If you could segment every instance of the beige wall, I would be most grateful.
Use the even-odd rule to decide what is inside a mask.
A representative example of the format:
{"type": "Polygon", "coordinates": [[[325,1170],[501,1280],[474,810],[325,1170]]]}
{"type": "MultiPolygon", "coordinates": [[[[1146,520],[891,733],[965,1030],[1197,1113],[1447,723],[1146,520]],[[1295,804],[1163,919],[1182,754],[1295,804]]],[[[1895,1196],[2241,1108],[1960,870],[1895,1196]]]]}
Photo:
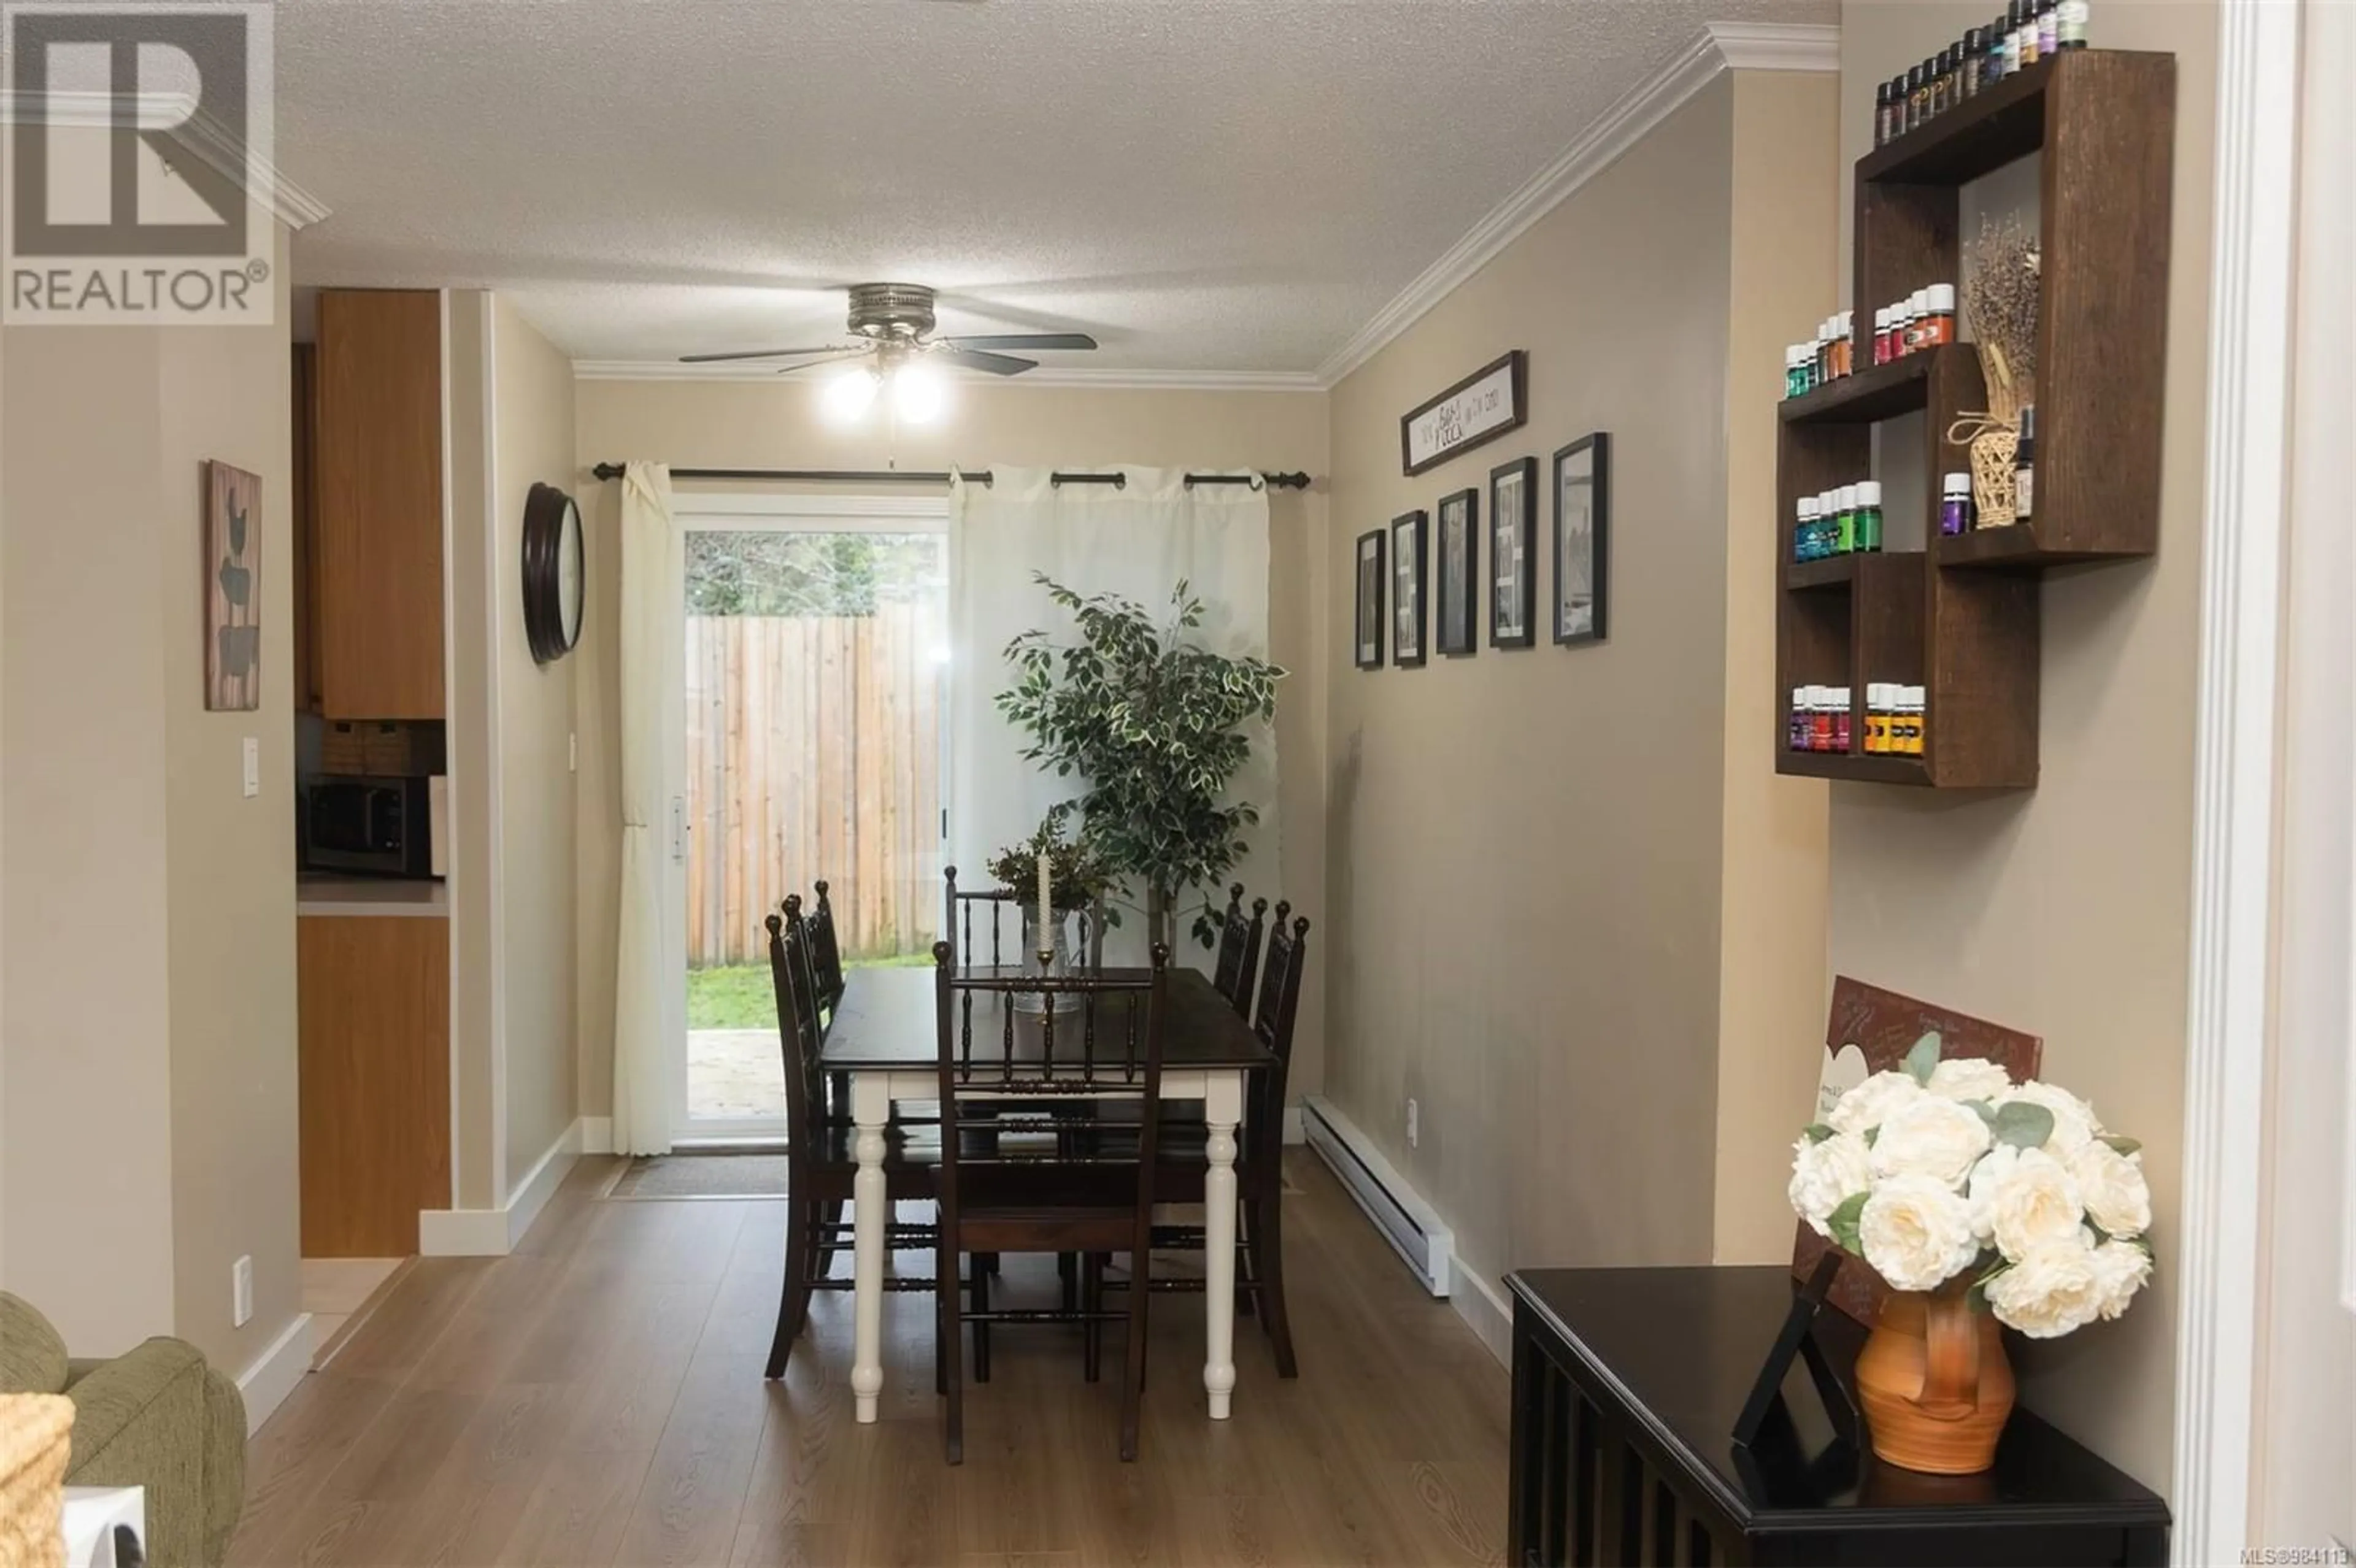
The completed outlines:
{"type": "Polygon", "coordinates": [[[502,298],[493,296],[491,324],[493,436],[492,656],[498,664],[498,865],[507,1179],[511,1192],[570,1126],[577,1114],[575,799],[569,750],[574,725],[576,657],[541,667],[532,660],[522,615],[521,554],[525,502],[536,481],[573,490],[574,399],[571,364],[502,298]]]}
{"type": "Polygon", "coordinates": [[[280,234],[278,327],[10,329],[0,446],[5,718],[0,814],[9,857],[0,901],[0,1063],[9,1084],[0,1151],[9,1207],[5,1281],[52,1316],[78,1354],[117,1353],[148,1333],[178,1332],[231,1372],[244,1371],[299,1312],[294,1024],[288,321],[284,234],[280,234]],[[255,713],[206,713],[202,688],[202,460],[233,462],[262,475],[262,700],[255,713]],[[230,1263],[241,1254],[255,1259],[255,1316],[243,1330],[230,1328],[230,1263]],[[241,795],[241,741],[259,739],[261,795],[241,795]]]}
{"type": "MultiPolygon", "coordinates": [[[[508,301],[486,290],[447,292],[450,490],[451,696],[449,731],[455,847],[452,873],[454,923],[455,1207],[484,1210],[503,1204],[579,1115],[575,807],[570,746],[574,722],[578,655],[541,667],[531,657],[521,605],[521,538],[525,499],[533,482],[573,485],[574,405],[571,366],[508,301]]],[[[583,495],[584,518],[595,498],[583,495]]]]}
{"type": "Polygon", "coordinates": [[[1726,396],[1727,459],[1722,844],[1714,1257],[1719,1263],[1772,1262],[1790,1257],[1794,1224],[1781,1179],[1798,1117],[1805,1115],[1819,1072],[1823,1030],[1828,796],[1826,784],[1775,773],[1774,738],[1783,702],[1773,676],[1779,534],[1772,517],[1783,347],[1835,307],[1828,271],[1836,255],[1840,186],[1823,170],[1837,148],[1837,96],[1834,82],[1812,74],[1736,72],[1726,396]]]}
{"type": "Polygon", "coordinates": [[[160,628],[166,675],[175,1330],[234,1375],[261,1355],[300,1309],[293,720],[292,436],[287,242],[278,234],[276,327],[161,331],[161,505],[156,514],[164,582],[160,628]],[[262,475],[262,699],[254,713],[211,713],[203,709],[201,562],[202,462],[223,459],[262,475]],[[231,1329],[231,1263],[242,1253],[254,1257],[256,1315],[243,1329],[231,1329]],[[259,737],[261,794],[251,801],[241,795],[243,737],[259,737]]]}
{"type": "MultiPolygon", "coordinates": [[[[2106,1123],[2142,1140],[2156,1205],[2157,1283],[2122,1320],[2052,1344],[2018,1347],[2025,1402],[2158,1489],[2169,1484],[2176,1304],[2172,1257],[2178,1209],[2192,807],[2216,16],[2209,4],[2109,2],[2094,10],[2095,46],[2174,51],[2179,62],[2160,552],[2153,561],[2052,573],[2044,581],[2040,786],[2033,792],[1967,798],[1847,785],[1833,791],[1830,967],[2042,1034],[2046,1075],[2092,1100],[2106,1123]]],[[[1843,5],[1842,173],[1870,146],[1872,86],[1986,17],[1979,1],[1850,0],[1843,5]]]]}
{"type": "MultiPolygon", "coordinates": [[[[161,547],[160,342],[155,329],[6,328],[5,411],[0,411],[0,548],[5,548],[5,698],[0,699],[0,809],[9,857],[0,898],[0,1052],[5,1052],[8,1121],[0,1141],[9,1207],[5,1285],[47,1312],[78,1354],[110,1355],[174,1326],[166,708],[172,695],[163,625],[167,556],[161,547]]],[[[197,544],[184,535],[185,549],[169,556],[192,603],[201,581],[197,544]]],[[[193,482],[175,521],[193,527],[193,482]]]]}
{"type": "MultiPolygon", "coordinates": [[[[841,432],[819,421],[808,383],[583,381],[578,387],[578,491],[590,528],[591,602],[580,659],[580,949],[581,1088],[584,1114],[606,1115],[611,1107],[614,951],[618,889],[618,717],[614,633],[618,615],[616,486],[596,483],[586,471],[599,462],[649,458],[680,466],[905,468],[1013,464],[1096,466],[1121,464],[1327,471],[1327,399],[1315,393],[1159,391],[959,384],[956,407],[937,428],[902,432],[895,450],[877,425],[841,432]]],[[[1328,647],[1324,494],[1271,491],[1271,656],[1292,673],[1279,693],[1282,888],[1254,891],[1290,898],[1319,928],[1324,926],[1325,763],[1320,693],[1328,647]]],[[[1313,991],[1303,999],[1292,1079],[1295,1093],[1314,1093],[1323,1075],[1323,1007],[1313,991]]]]}
{"type": "MultiPolygon", "coordinates": [[[[1759,1201],[1713,1181],[1719,1148],[1774,1147],[1761,1183],[1778,1192],[1789,1130],[1804,1115],[1821,1019],[1813,977],[1820,965],[1822,790],[1772,776],[1763,667],[1772,657],[1770,521],[1756,493],[1772,493],[1773,400],[1782,344],[1826,308],[1832,205],[1820,171],[1772,166],[1775,148],[1832,154],[1831,82],[1722,75],[1333,391],[1333,522],[1328,542],[1329,641],[1348,635],[1355,537],[1528,453],[1541,461],[1541,620],[1550,629],[1551,452],[1590,430],[1612,433],[1611,638],[1599,647],[1495,651],[1413,670],[1335,667],[1330,688],[1330,1091],[1452,1226],[1461,1261],[1491,1281],[1520,1264],[1707,1263],[1722,1218],[1737,1253],[1756,1252],[1759,1201]],[[1398,474],[1398,416],[1510,347],[1530,351],[1529,425],[1413,480],[1398,474]],[[1419,1102],[1419,1147],[1406,1146],[1403,1106],[1419,1102]],[[1737,166],[1761,187],[1736,198],[1737,166]]],[[[1788,1250],[1789,1211],[1773,1227],[1788,1250]]]]}
{"type": "Polygon", "coordinates": [[[453,1208],[487,1209],[498,1204],[505,1169],[498,1150],[505,1122],[498,1041],[504,1019],[501,1005],[502,883],[498,862],[499,674],[493,654],[496,580],[490,504],[487,355],[490,351],[492,299],[486,290],[449,290],[444,298],[447,497],[447,741],[453,848],[448,858],[451,915],[453,1208]]]}

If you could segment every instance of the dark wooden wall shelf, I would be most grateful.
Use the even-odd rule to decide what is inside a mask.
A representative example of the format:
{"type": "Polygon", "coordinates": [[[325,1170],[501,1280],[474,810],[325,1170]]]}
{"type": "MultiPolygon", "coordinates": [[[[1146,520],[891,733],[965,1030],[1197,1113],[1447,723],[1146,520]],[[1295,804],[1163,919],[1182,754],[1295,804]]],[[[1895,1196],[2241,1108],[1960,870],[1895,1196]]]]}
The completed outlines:
{"type": "Polygon", "coordinates": [[[1779,410],[1785,424],[1866,424],[1924,410],[1930,369],[1941,356],[1939,351],[1909,355],[1882,365],[1867,367],[1853,374],[1827,383],[1803,396],[1785,400],[1779,410]]]}
{"type": "Polygon", "coordinates": [[[2029,522],[1946,539],[1938,533],[1939,475],[1969,469],[1968,453],[1945,438],[1958,416],[1987,407],[1976,349],[1959,343],[1870,367],[1781,405],[1779,456],[1779,695],[1804,683],[1850,687],[1855,700],[1851,734],[1863,745],[1866,686],[1882,681],[1926,687],[1925,752],[1919,758],[1789,752],[1784,744],[1784,701],[1777,702],[1778,771],[1792,774],[1961,788],[2027,788],[2037,783],[2040,624],[2037,573],[2048,566],[2148,557],[2158,546],[2176,71],[2171,55],[2080,49],[2041,62],[1858,162],[1852,304],[1858,318],[1933,283],[1961,283],[1960,187],[2024,155],[2040,154],[2040,286],[2035,508],[2029,522]],[[1874,424],[1922,414],[1925,549],[1797,564],[1792,548],[1797,498],[1869,477],[1874,424]]]}

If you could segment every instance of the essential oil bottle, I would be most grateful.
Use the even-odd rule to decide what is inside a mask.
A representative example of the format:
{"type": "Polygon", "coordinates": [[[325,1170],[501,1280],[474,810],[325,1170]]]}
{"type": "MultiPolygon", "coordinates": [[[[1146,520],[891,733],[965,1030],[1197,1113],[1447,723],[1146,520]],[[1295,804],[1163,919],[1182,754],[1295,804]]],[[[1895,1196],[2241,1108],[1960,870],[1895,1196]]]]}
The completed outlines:
{"type": "Polygon", "coordinates": [[[1939,528],[1943,536],[1954,537],[1968,532],[1973,525],[1973,509],[1970,475],[1966,473],[1951,473],[1944,475],[1939,528]]]}
{"type": "Polygon", "coordinates": [[[1924,347],[1950,344],[1957,341],[1955,285],[1950,283],[1931,284],[1924,292],[1925,315],[1921,336],[1924,347]]]}
{"type": "Polygon", "coordinates": [[[2033,405],[2022,407],[2020,432],[2017,449],[2015,480],[2016,486],[2015,507],[2018,520],[2028,523],[2033,516],[2034,468],[2036,432],[2035,409],[2033,405]]]}
{"type": "Polygon", "coordinates": [[[1882,501],[1880,482],[1869,480],[1861,482],[1856,486],[1855,534],[1857,550],[1869,553],[1879,552],[1882,549],[1882,501]]]}

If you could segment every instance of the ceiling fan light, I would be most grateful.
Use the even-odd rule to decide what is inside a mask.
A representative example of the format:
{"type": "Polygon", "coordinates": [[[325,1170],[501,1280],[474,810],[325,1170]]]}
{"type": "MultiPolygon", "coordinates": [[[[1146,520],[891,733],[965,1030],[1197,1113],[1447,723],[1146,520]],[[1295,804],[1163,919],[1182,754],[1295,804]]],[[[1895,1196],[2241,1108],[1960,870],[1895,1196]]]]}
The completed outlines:
{"type": "Polygon", "coordinates": [[[918,364],[907,364],[895,370],[891,380],[894,411],[901,420],[916,424],[929,423],[939,418],[947,405],[948,391],[946,379],[937,368],[918,364]]]}
{"type": "Polygon", "coordinates": [[[822,406],[828,418],[836,423],[849,423],[862,417],[873,402],[881,387],[881,378],[872,367],[860,365],[842,371],[827,381],[822,390],[822,406]]]}

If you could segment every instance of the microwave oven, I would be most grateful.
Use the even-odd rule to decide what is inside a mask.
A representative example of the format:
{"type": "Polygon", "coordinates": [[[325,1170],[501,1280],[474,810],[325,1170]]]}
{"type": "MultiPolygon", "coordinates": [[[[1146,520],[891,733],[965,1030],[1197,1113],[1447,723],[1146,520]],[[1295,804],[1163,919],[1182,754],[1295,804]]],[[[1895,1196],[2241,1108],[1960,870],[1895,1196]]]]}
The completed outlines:
{"type": "Polygon", "coordinates": [[[420,879],[444,876],[446,780],[444,776],[399,778],[333,777],[312,780],[301,791],[300,864],[305,871],[420,879]]]}

